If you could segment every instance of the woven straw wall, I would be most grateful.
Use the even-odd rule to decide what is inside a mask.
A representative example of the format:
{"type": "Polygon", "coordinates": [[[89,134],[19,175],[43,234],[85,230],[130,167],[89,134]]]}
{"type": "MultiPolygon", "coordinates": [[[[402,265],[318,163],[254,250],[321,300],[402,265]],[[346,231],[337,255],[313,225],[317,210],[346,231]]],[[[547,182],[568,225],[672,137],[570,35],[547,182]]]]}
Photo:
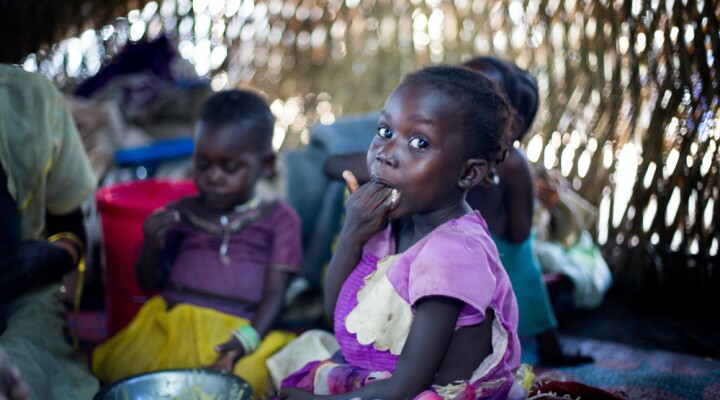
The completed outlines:
{"type": "MultiPolygon", "coordinates": [[[[307,141],[307,127],[315,123],[330,123],[340,115],[379,109],[384,99],[405,73],[433,63],[457,63],[474,55],[493,53],[512,59],[538,76],[542,102],[532,135],[525,143],[530,160],[560,170],[581,194],[600,209],[595,233],[618,281],[644,294],[682,294],[683,298],[719,300],[720,286],[717,228],[720,224],[720,155],[720,89],[720,6],[718,0],[580,1],[419,0],[407,1],[369,0],[324,1],[167,0],[149,5],[115,22],[111,35],[97,26],[98,46],[109,56],[128,40],[146,40],[165,33],[177,41],[182,55],[195,65],[197,71],[211,80],[214,88],[251,85],[268,93],[279,120],[277,147],[295,148],[307,141]]],[[[67,71],[62,60],[68,58],[67,49],[58,48],[53,52],[31,55],[25,67],[38,69],[63,83],[95,72],[67,71]]]]}

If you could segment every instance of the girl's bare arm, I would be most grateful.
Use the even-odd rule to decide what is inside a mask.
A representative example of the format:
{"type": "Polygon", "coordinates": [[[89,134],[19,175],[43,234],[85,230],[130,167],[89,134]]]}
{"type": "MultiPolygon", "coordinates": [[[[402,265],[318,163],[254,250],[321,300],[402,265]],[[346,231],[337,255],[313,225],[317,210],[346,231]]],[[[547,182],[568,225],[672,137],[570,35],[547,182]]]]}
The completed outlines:
{"type": "Polygon", "coordinates": [[[391,378],[377,381],[353,392],[340,395],[321,396],[315,395],[295,389],[285,391],[280,397],[288,400],[317,399],[341,400],[351,398],[370,399],[383,399],[387,400],[412,398],[430,387],[434,382],[435,375],[438,371],[452,339],[456,322],[463,304],[460,300],[439,296],[426,297],[417,302],[415,317],[408,337],[402,350],[396,370],[391,378]]]}
{"type": "Polygon", "coordinates": [[[341,288],[344,282],[360,260],[364,243],[383,228],[387,222],[386,214],[389,206],[390,189],[382,185],[371,182],[359,187],[357,181],[351,173],[345,175],[351,194],[347,201],[345,221],[338,240],[336,248],[329,265],[324,284],[324,294],[325,310],[330,319],[334,314],[335,304],[341,288]]]}
{"type": "Polygon", "coordinates": [[[159,289],[163,282],[163,272],[160,266],[160,256],[165,246],[165,239],[168,231],[180,222],[180,215],[178,211],[174,210],[164,210],[155,213],[146,220],[143,227],[144,235],[144,239],[140,257],[136,265],[136,271],[139,287],[145,291],[153,291],[159,289]]]}
{"type": "Polygon", "coordinates": [[[252,324],[262,339],[269,331],[282,311],[285,293],[287,287],[289,282],[290,274],[282,270],[271,268],[268,272],[265,285],[264,296],[253,319],[252,324]]]}
{"type": "MultiPolygon", "coordinates": [[[[273,268],[270,268],[267,275],[264,291],[264,296],[252,322],[252,326],[257,332],[261,340],[270,330],[280,314],[283,306],[285,291],[288,285],[290,274],[285,271],[273,268]]],[[[235,363],[245,355],[245,351],[240,342],[235,336],[231,336],[229,340],[216,346],[216,351],[219,353],[217,358],[213,364],[208,369],[220,371],[232,371],[235,363]]]]}

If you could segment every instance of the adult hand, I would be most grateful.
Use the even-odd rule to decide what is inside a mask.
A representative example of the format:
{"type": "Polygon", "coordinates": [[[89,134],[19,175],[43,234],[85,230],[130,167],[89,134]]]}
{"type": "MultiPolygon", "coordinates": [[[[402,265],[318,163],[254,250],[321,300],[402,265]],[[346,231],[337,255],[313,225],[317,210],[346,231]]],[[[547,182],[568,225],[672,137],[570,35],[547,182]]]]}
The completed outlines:
{"type": "Polygon", "coordinates": [[[393,205],[390,200],[392,190],[386,186],[372,181],[360,186],[350,172],[343,173],[351,193],[347,201],[345,221],[341,235],[350,240],[357,243],[363,243],[386,226],[387,220],[386,215],[393,205]]]}
{"type": "Polygon", "coordinates": [[[157,211],[147,218],[143,226],[145,239],[150,241],[154,245],[160,247],[164,245],[165,238],[168,231],[180,222],[180,214],[177,210],[169,209],[163,209],[158,211],[157,211]]]}
{"type": "Polygon", "coordinates": [[[59,281],[62,275],[73,269],[75,265],[72,256],[64,249],[44,241],[25,241],[17,243],[0,245],[0,303],[10,300],[24,293],[28,290],[55,281],[59,281]]]}
{"type": "Polygon", "coordinates": [[[210,370],[225,373],[232,373],[235,364],[245,353],[244,349],[238,339],[232,335],[231,339],[215,347],[215,351],[219,354],[214,363],[206,368],[210,370]]]}
{"type": "Polygon", "coordinates": [[[9,244],[0,246],[0,254],[5,254],[0,259],[3,266],[7,268],[20,267],[27,271],[35,271],[39,269],[44,270],[49,267],[55,270],[60,270],[64,273],[72,269],[74,265],[72,255],[65,248],[46,241],[28,240],[17,243],[9,244]]]}
{"type": "Polygon", "coordinates": [[[65,251],[70,255],[72,259],[73,265],[77,265],[82,255],[81,252],[82,248],[79,247],[77,243],[69,239],[62,238],[50,243],[54,246],[58,247],[65,251]]]}

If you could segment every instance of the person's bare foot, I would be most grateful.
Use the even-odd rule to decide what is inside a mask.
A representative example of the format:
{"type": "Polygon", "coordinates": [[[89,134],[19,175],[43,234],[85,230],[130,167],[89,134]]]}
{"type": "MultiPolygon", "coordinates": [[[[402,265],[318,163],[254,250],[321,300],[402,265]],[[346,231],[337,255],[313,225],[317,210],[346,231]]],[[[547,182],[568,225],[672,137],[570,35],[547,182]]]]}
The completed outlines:
{"type": "Polygon", "coordinates": [[[560,343],[560,339],[559,334],[555,328],[542,333],[537,336],[539,355],[539,365],[551,367],[574,366],[595,362],[592,357],[578,353],[572,354],[568,354],[564,352],[560,343]]]}
{"type": "Polygon", "coordinates": [[[4,351],[0,348],[0,400],[29,400],[30,396],[29,389],[23,379],[18,369],[10,363],[4,351]]]}
{"type": "Polygon", "coordinates": [[[544,359],[541,357],[538,363],[543,366],[552,367],[575,366],[594,362],[593,357],[578,353],[576,354],[562,354],[558,357],[544,359]]]}

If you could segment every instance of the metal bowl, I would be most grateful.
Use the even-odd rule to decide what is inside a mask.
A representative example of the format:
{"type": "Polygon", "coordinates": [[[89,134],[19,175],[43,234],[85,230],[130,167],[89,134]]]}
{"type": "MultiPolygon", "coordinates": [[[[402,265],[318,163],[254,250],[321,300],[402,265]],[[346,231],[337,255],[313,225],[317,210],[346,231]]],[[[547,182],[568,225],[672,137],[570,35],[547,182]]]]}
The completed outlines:
{"type": "Polygon", "coordinates": [[[94,396],[93,400],[248,400],[252,398],[252,388],[246,381],[235,375],[196,369],[178,369],[152,372],[138,375],[118,381],[104,388],[94,396]]]}

